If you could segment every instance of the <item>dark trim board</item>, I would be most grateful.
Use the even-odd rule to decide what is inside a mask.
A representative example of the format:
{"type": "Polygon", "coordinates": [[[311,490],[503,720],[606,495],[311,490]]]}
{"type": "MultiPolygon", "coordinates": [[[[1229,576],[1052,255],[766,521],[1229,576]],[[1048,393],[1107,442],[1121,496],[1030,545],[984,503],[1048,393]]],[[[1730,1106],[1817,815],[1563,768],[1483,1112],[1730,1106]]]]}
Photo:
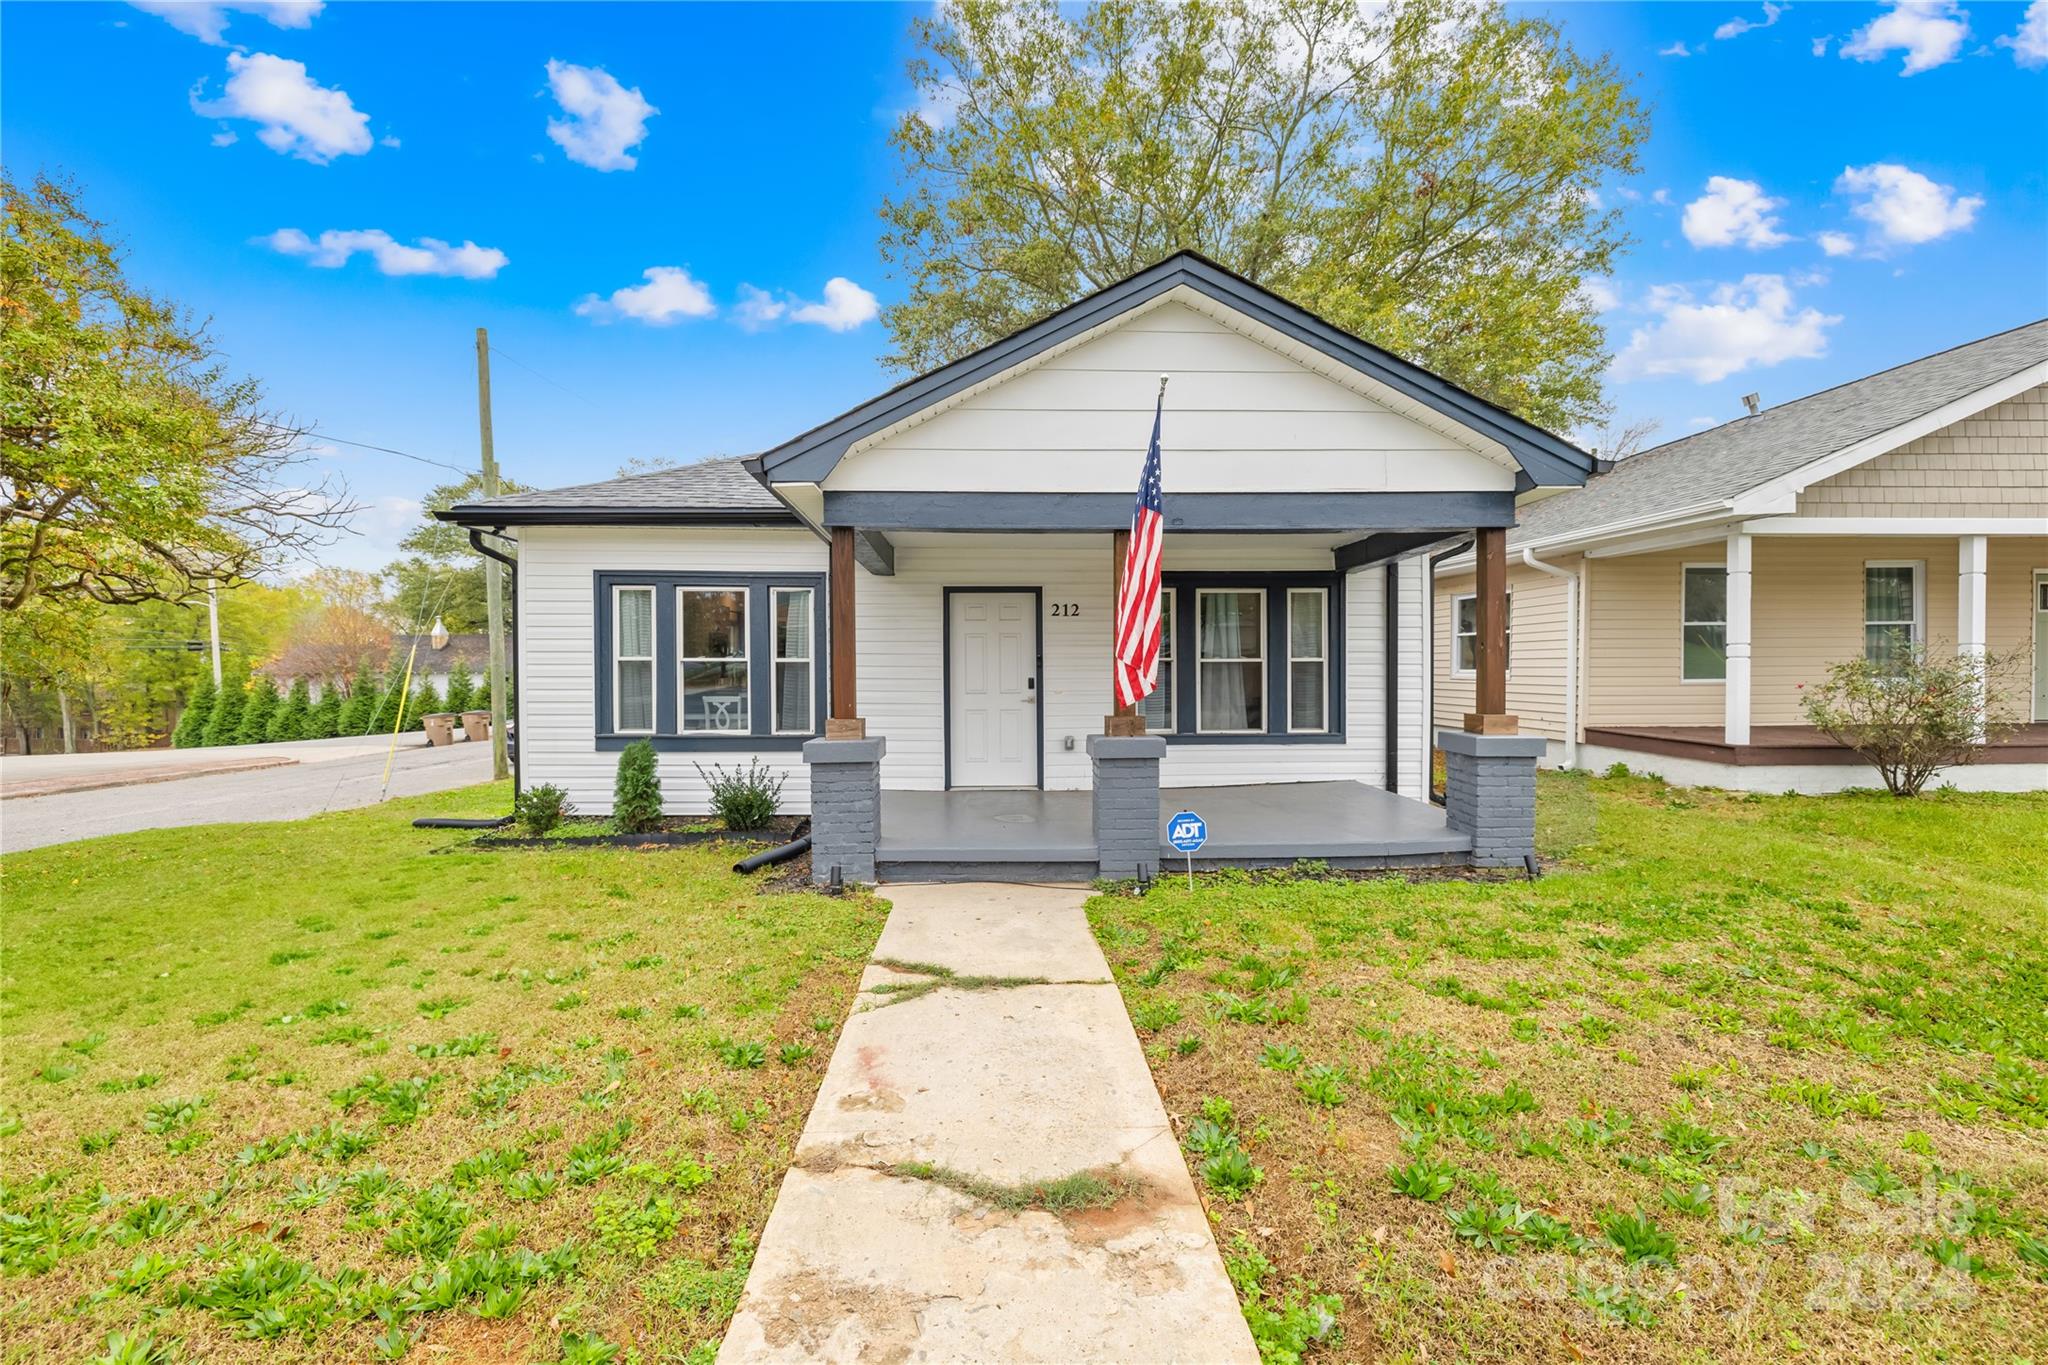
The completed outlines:
{"type": "Polygon", "coordinates": [[[1385,563],[1383,598],[1383,659],[1384,787],[1388,792],[1398,793],[1399,735],[1399,706],[1398,683],[1399,643],[1398,566],[1395,561],[1385,563]]]}
{"type": "Polygon", "coordinates": [[[612,506],[516,506],[462,504],[435,513],[436,519],[459,524],[497,527],[520,526],[614,526],[745,527],[802,529],[805,523],[793,512],[774,509],[732,510],[612,506]]]}
{"type": "Polygon", "coordinates": [[[828,584],[823,574],[601,570],[593,574],[593,739],[598,752],[617,751],[640,739],[651,740],[657,751],[720,753],[800,749],[805,741],[823,734],[829,689],[828,584]],[[748,714],[753,729],[748,732],[680,732],[676,589],[684,587],[744,587],[748,593],[748,714]],[[649,587],[655,592],[655,730],[653,734],[619,734],[609,729],[613,715],[612,592],[618,587],[649,587]],[[774,678],[772,588],[807,588],[813,592],[812,690],[813,730],[802,735],[774,735],[772,698],[774,678]]]}
{"type": "MultiPolygon", "coordinates": [[[[1333,533],[1424,530],[1435,540],[1479,527],[1509,527],[1515,524],[1514,493],[1503,491],[1368,493],[1170,493],[1163,500],[1167,529],[1191,532],[1333,533]]],[[[1129,527],[1132,496],[1126,493],[825,492],[823,525],[886,531],[1111,532],[1129,527]]]]}
{"type": "Polygon", "coordinates": [[[954,790],[951,745],[952,698],[951,689],[951,601],[956,594],[1019,595],[1028,594],[1033,598],[1034,652],[1035,787],[1043,791],[1045,784],[1045,740],[1044,699],[1045,695],[1043,589],[1035,586],[997,586],[964,585],[941,587],[941,642],[943,786],[945,790],[954,790]]]}
{"type": "Polygon", "coordinates": [[[1197,253],[1183,251],[1053,313],[1038,322],[887,392],[749,461],[747,466],[770,483],[821,483],[856,442],[948,397],[983,382],[1175,289],[1185,287],[1273,329],[1505,446],[1533,483],[1582,485],[1594,466],[1592,455],[1435,375],[1367,343],[1197,253]]]}

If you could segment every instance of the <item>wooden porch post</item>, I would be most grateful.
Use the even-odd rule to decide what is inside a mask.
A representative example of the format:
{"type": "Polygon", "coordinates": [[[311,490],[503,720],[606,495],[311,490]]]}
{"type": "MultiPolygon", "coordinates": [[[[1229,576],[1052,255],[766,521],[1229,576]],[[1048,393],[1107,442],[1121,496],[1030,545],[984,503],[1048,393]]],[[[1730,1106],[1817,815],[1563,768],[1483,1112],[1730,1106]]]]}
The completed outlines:
{"type": "MultiPolygon", "coordinates": [[[[1111,697],[1112,707],[1104,722],[1104,733],[1111,736],[1140,736],[1146,734],[1146,722],[1136,706],[1118,706],[1112,677],[1111,697]]],[[[1112,534],[1112,606],[1109,624],[1112,638],[1112,654],[1114,650],[1116,605],[1121,599],[1130,534],[1128,530],[1119,530],[1112,534]]],[[[1116,664],[1112,656],[1112,673],[1116,664]]]]}
{"type": "Polygon", "coordinates": [[[1464,717],[1464,730],[1484,734],[1516,734],[1517,717],[1506,713],[1507,595],[1506,528],[1480,528],[1476,533],[1476,650],[1475,711],[1464,717]]]}
{"type": "Polygon", "coordinates": [[[829,564],[829,601],[830,701],[825,736],[830,739],[865,739],[865,722],[858,714],[856,661],[854,529],[850,527],[832,527],[829,564]]]}

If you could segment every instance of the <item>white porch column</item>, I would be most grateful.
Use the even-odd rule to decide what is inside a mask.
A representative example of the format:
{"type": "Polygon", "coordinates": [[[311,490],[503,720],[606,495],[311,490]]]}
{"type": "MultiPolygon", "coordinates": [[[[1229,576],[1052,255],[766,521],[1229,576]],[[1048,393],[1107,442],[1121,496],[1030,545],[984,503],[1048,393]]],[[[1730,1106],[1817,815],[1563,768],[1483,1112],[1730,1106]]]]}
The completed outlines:
{"type": "MultiPolygon", "coordinates": [[[[1957,622],[1959,656],[1982,661],[1987,649],[1987,592],[1988,538],[1983,535],[1967,535],[1959,538],[1958,609],[1957,622]]],[[[1981,711],[1974,738],[1981,744],[1983,738],[1983,719],[1981,711]]]]}
{"type": "Polygon", "coordinates": [[[1752,601],[1752,536],[1738,528],[1729,532],[1726,548],[1726,657],[1724,695],[1724,744],[1745,745],[1750,742],[1752,601]]]}

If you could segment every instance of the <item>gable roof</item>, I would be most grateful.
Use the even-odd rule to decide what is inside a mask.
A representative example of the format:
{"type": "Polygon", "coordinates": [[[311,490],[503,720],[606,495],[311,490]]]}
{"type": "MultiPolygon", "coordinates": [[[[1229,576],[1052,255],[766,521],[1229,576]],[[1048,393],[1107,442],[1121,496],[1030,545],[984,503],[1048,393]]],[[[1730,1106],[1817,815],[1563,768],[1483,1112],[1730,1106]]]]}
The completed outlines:
{"type": "Polygon", "coordinates": [[[1524,486],[1582,483],[1594,467],[1591,454],[1422,368],[1367,343],[1194,251],[1184,250],[952,362],[893,387],[877,397],[747,461],[747,467],[769,483],[816,483],[825,479],[850,448],[864,438],[968,388],[981,384],[1053,347],[1072,340],[1172,290],[1186,288],[1206,296],[1501,444],[1521,468],[1524,486]]]}
{"type": "Polygon", "coordinates": [[[1650,523],[1658,517],[1730,505],[1737,497],[1900,428],[2048,362],[2048,320],[2042,320],[1903,364],[1657,447],[1623,461],[1578,488],[1523,505],[1511,544],[1550,543],[1619,527],[1650,523]]]}
{"type": "Polygon", "coordinates": [[[438,514],[441,519],[462,524],[501,526],[567,524],[801,525],[795,514],[752,475],[736,457],[714,457],[686,465],[563,488],[520,493],[458,505],[438,514]]]}

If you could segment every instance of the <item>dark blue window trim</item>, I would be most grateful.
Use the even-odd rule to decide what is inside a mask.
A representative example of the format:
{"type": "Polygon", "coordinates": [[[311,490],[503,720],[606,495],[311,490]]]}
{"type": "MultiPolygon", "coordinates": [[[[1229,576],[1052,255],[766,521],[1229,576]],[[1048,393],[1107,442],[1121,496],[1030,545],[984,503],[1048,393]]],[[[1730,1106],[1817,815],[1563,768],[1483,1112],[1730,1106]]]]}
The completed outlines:
{"type": "Polygon", "coordinates": [[[806,741],[823,733],[828,693],[826,632],[828,615],[824,574],[600,571],[594,575],[594,642],[595,748],[601,752],[617,751],[640,739],[649,739],[659,752],[718,752],[798,751],[806,741]],[[750,734],[678,732],[676,590],[682,587],[743,587],[748,593],[749,670],[748,675],[750,734]],[[655,592],[655,731],[654,735],[613,733],[612,595],[620,587],[648,587],[655,592]],[[812,590],[813,729],[807,734],[773,734],[773,641],[772,588],[807,588],[812,590]]]}
{"type": "Polygon", "coordinates": [[[1162,736],[1169,745],[1296,744],[1341,744],[1346,741],[1345,692],[1344,574],[1331,572],[1217,572],[1164,573],[1163,586],[1175,590],[1175,732],[1162,736]],[[1264,591],[1266,627],[1265,732],[1244,734],[1197,734],[1197,699],[1199,615],[1197,590],[1232,588],[1264,591]],[[1326,646],[1328,730],[1315,733],[1290,733],[1287,728],[1288,647],[1285,591],[1291,588],[1313,588],[1327,592],[1326,646]]]}

